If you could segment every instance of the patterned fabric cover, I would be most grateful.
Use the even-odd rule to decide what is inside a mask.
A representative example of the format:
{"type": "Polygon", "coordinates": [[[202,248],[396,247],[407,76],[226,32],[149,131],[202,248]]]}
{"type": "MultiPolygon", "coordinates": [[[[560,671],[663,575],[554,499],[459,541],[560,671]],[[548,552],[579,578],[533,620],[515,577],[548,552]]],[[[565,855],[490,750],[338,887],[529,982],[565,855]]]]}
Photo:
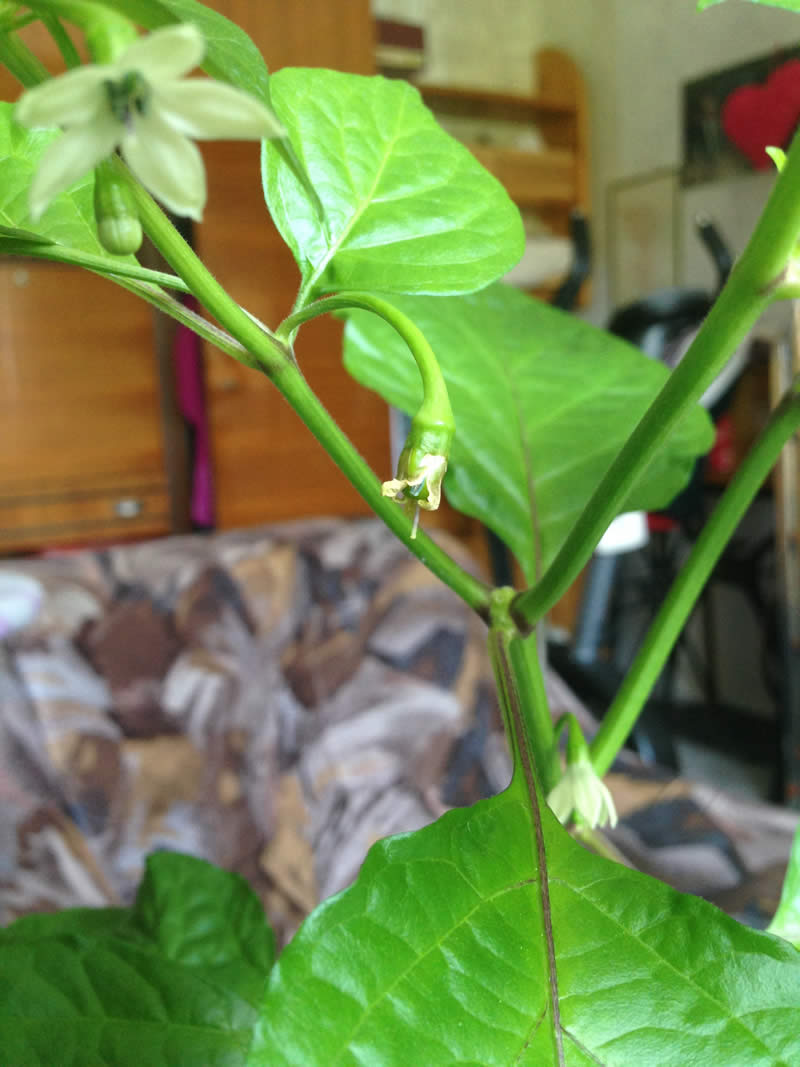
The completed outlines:
{"type": "MultiPolygon", "coordinates": [[[[352,881],[371,842],[388,834],[421,827],[453,804],[465,804],[503,788],[510,774],[481,623],[377,522],[324,520],[211,536],[192,536],[51,558],[0,563],[0,574],[25,574],[41,586],[41,605],[31,622],[5,636],[0,646],[0,924],[32,911],[130,902],[148,852],[161,848],[187,851],[244,874],[261,897],[282,944],[315,903],[352,881]]],[[[625,757],[609,778],[622,818],[611,840],[629,862],[682,888],[705,896],[743,919],[762,926],[774,910],[797,816],[665,777],[625,757]]],[[[572,709],[592,728],[585,712],[552,672],[547,680],[556,713],[572,709]]]]}

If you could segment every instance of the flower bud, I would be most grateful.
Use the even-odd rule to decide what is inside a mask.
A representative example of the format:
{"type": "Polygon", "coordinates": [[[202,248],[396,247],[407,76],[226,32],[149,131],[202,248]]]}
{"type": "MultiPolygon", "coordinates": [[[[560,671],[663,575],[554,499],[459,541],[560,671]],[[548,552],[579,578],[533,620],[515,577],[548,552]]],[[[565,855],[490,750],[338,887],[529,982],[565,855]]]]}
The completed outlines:
{"type": "Polygon", "coordinates": [[[111,166],[104,162],[95,169],[94,208],[97,227],[98,238],[105,251],[115,255],[129,255],[138,251],[142,243],[143,233],[133,196],[127,185],[115,175],[111,166]]]}
{"type": "Polygon", "coordinates": [[[608,825],[614,827],[617,822],[617,814],[612,795],[593,767],[588,747],[576,718],[570,713],[565,713],[556,726],[556,737],[565,726],[568,731],[567,754],[567,765],[560,780],[547,796],[548,805],[562,824],[566,824],[574,813],[576,820],[585,823],[591,829],[608,825]]]}

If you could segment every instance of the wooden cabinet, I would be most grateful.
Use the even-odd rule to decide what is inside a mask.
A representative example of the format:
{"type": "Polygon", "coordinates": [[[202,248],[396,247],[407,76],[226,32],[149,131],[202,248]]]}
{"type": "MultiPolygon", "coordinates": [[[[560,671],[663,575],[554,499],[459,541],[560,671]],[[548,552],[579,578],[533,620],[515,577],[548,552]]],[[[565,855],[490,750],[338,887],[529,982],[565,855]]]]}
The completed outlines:
{"type": "MultiPolygon", "coordinates": [[[[207,397],[212,445],[217,526],[224,528],[312,515],[366,514],[366,506],[267,379],[206,346],[207,397]]],[[[194,230],[197,249],[214,274],[243,306],[274,327],[291,309],[299,283],[299,269],[268,215],[261,189],[258,146],[238,141],[202,145],[208,173],[209,197],[203,223],[194,230]]],[[[271,71],[287,65],[323,66],[366,75],[374,71],[373,27],[368,0],[350,0],[345,4],[332,4],[327,0],[301,0],[289,6],[272,0],[216,0],[213,7],[242,25],[262,51],[271,71]]],[[[319,396],[379,476],[390,477],[389,423],[386,403],[353,382],[341,362],[341,323],[327,317],[303,327],[296,348],[299,365],[319,396]]]]}
{"type": "MultiPolygon", "coordinates": [[[[176,531],[185,525],[189,472],[185,465],[168,350],[157,348],[151,309],[116,286],[77,269],[3,258],[0,271],[0,553],[176,531]]],[[[207,351],[207,399],[212,441],[218,525],[229,527],[317,514],[357,514],[366,509],[268,380],[215,352],[207,351]]],[[[197,230],[197,246],[209,265],[241,303],[275,325],[290,309],[298,279],[297,269],[270,220],[261,193],[257,144],[227,142],[207,145],[210,196],[205,221],[197,230]]],[[[370,74],[373,69],[373,32],[368,0],[331,4],[326,0],[217,0],[210,5],[242,25],[263,52],[270,69],[302,63],[370,74]]],[[[301,366],[324,401],[379,473],[389,476],[388,420],[385,403],[355,386],[341,365],[341,324],[329,320],[308,326],[297,348],[301,366]]],[[[35,25],[26,30],[26,39],[54,71],[59,65],[50,39],[35,25]]],[[[14,100],[21,88],[0,69],[1,97],[14,100]]]]}
{"type": "MultiPolygon", "coordinates": [[[[188,482],[168,350],[156,345],[151,309],[112,284],[73,268],[8,259],[0,261],[0,552],[174,531],[185,525],[188,482]]],[[[205,379],[212,454],[217,525],[225,528],[313,515],[365,514],[365,506],[266,378],[205,346],[205,379]]],[[[202,145],[208,168],[209,198],[203,223],[195,228],[195,246],[212,271],[242,305],[273,326],[290,311],[299,281],[298,268],[271,221],[261,195],[258,145],[233,141],[202,145]]],[[[518,202],[532,204],[564,232],[569,207],[586,204],[585,137],[582,86],[578,72],[556,52],[538,56],[539,94],[533,98],[426,87],[424,96],[437,110],[467,107],[535,122],[547,141],[547,151],[534,155],[475,146],[476,153],[507,185],[518,202]]],[[[211,5],[243,26],[261,49],[271,70],[290,65],[324,66],[367,75],[374,71],[374,29],[368,0],[331,4],[329,0],[216,0],[211,5]]],[[[380,477],[391,474],[388,413],[384,401],[354,383],[341,366],[341,323],[325,318],[303,327],[296,347],[299,364],[317,393],[380,477]]],[[[443,521],[466,536],[467,520],[451,516],[443,521]]],[[[19,90],[0,79],[1,94],[12,99],[19,90]]],[[[38,37],[48,61],[53,49],[38,37]]]]}
{"type": "MultiPolygon", "coordinates": [[[[531,96],[452,86],[419,85],[424,100],[446,126],[448,118],[465,118],[475,121],[485,120],[489,131],[493,122],[533,134],[542,144],[537,148],[522,148],[483,142],[477,138],[467,139],[467,145],[476,157],[503,185],[522,212],[533,212],[552,234],[566,238],[570,231],[570,214],[576,210],[588,217],[590,209],[588,115],[585,85],[580,70],[568,55],[558,49],[546,48],[536,52],[533,58],[533,82],[537,89],[531,96]]],[[[536,294],[547,300],[560,279],[553,279],[553,284],[545,286],[536,294]]],[[[583,302],[588,298],[588,286],[582,290],[583,302]]]]}
{"type": "Polygon", "coordinates": [[[149,308],[108,282],[73,267],[8,259],[0,263],[0,553],[48,546],[165,533],[171,526],[170,501],[152,318],[149,308]]]}

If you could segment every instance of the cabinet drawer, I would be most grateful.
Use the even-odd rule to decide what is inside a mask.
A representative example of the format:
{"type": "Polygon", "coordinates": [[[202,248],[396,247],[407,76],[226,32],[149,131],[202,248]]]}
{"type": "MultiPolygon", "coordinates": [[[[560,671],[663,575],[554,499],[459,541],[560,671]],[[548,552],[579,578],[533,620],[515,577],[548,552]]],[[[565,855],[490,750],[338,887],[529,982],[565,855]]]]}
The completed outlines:
{"type": "Polygon", "coordinates": [[[169,496],[166,484],[128,485],[123,482],[119,485],[48,492],[29,492],[5,495],[0,491],[0,554],[105,540],[165,534],[170,530],[169,496]]]}

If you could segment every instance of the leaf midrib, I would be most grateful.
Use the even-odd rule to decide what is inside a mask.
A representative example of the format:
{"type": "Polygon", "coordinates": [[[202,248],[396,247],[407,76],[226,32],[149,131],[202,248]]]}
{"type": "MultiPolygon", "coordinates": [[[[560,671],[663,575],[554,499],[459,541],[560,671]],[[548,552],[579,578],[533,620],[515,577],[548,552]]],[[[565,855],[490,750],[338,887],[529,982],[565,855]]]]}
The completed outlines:
{"type": "MultiPolygon", "coordinates": [[[[400,139],[400,132],[397,127],[406,109],[406,103],[409,98],[409,93],[403,93],[402,102],[395,120],[395,130],[391,140],[384,142],[384,153],[367,196],[352,214],[338,237],[334,239],[332,235],[327,251],[319,263],[315,265],[309,277],[304,284],[304,291],[311,293],[330,262],[340,249],[355,226],[373,201],[373,195],[382,178],[393,149],[400,139]]],[[[352,189],[354,187],[351,174],[347,166],[347,153],[343,153],[343,158],[352,189]]],[[[326,228],[330,234],[330,222],[326,213],[326,228]]]]}

